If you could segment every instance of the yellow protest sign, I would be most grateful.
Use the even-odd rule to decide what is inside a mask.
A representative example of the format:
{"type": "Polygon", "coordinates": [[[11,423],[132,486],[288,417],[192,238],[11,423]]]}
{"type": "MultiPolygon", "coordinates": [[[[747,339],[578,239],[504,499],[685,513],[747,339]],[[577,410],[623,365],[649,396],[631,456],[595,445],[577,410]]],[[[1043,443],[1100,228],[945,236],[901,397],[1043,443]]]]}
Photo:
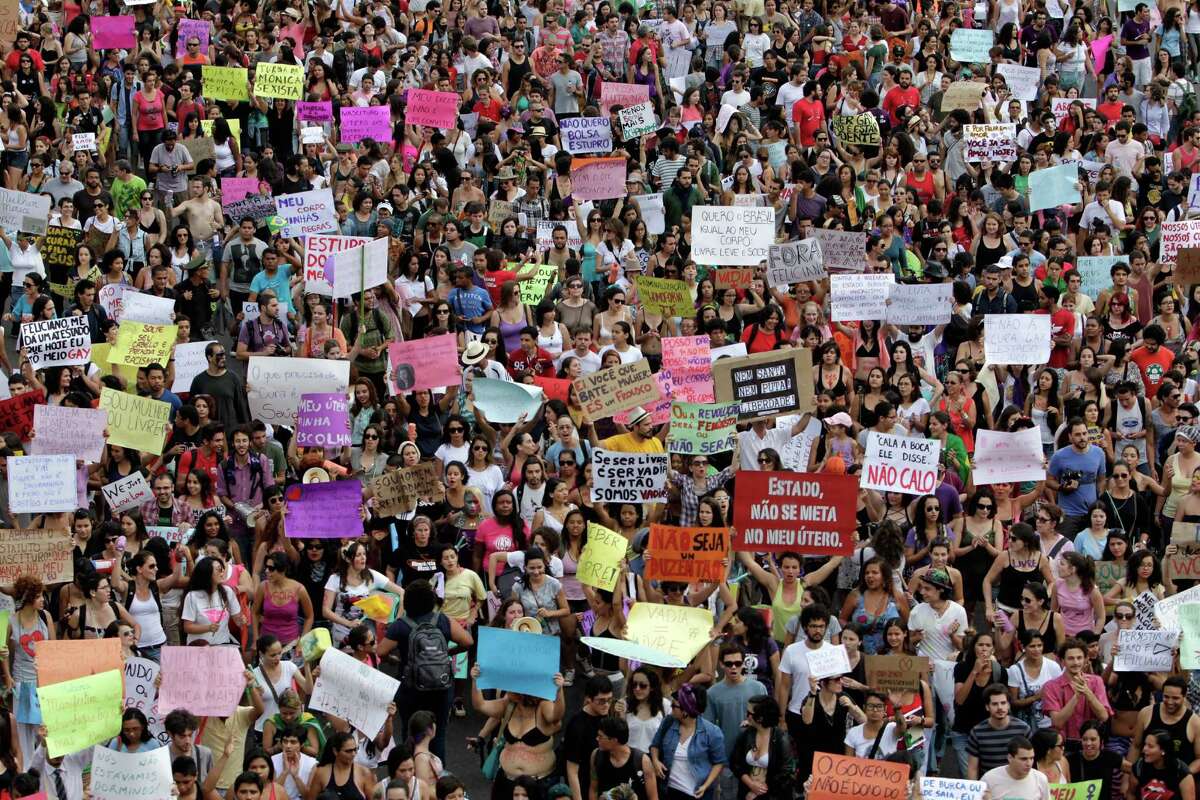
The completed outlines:
{"type": "Polygon", "coordinates": [[[171,405],[166,402],[124,393],[108,388],[103,388],[99,407],[108,412],[108,443],[156,454],[161,454],[166,433],[171,405]]]}
{"type": "Polygon", "coordinates": [[[205,99],[212,100],[227,100],[236,101],[249,99],[248,90],[248,72],[246,68],[202,65],[202,94],[205,99]]]}
{"type": "Polygon", "coordinates": [[[263,62],[259,62],[256,67],[254,82],[254,91],[256,96],[266,98],[278,98],[288,100],[300,100],[302,96],[304,73],[303,66],[263,62]]]}
{"type": "Polygon", "coordinates": [[[172,347],[177,337],[177,325],[155,325],[141,322],[123,321],[119,328],[116,344],[109,353],[109,363],[143,367],[154,362],[166,367],[169,360],[172,347]]]}
{"type": "Polygon", "coordinates": [[[38,688],[37,692],[43,722],[47,729],[47,755],[52,758],[79,751],[117,736],[120,732],[123,700],[122,673],[118,669],[38,688]]]}
{"type": "Polygon", "coordinates": [[[102,374],[119,376],[126,383],[125,392],[136,395],[136,384],[137,366],[116,365],[109,363],[109,356],[112,345],[108,343],[92,345],[91,361],[99,369],[102,374]]]}
{"type": "MultiPolygon", "coordinates": [[[[231,135],[235,140],[240,140],[241,132],[241,127],[240,120],[233,118],[225,118],[230,130],[231,135]]],[[[206,137],[211,137],[213,127],[215,120],[206,119],[200,121],[202,133],[206,137]]]]}
{"type": "Polygon", "coordinates": [[[587,542],[577,566],[577,577],[581,583],[608,591],[614,590],[619,573],[621,560],[625,557],[628,547],[628,540],[622,535],[603,526],[589,522],[587,534],[587,542]]]}
{"type": "Polygon", "coordinates": [[[628,615],[625,638],[638,644],[675,657],[687,663],[710,642],[710,634],[714,621],[711,611],[706,608],[683,607],[640,602],[634,604],[628,615]]]}
{"type": "Polygon", "coordinates": [[[354,601],[353,605],[361,609],[367,617],[375,621],[386,622],[389,618],[393,607],[393,603],[388,597],[380,595],[371,595],[354,601]]]}
{"type": "Polygon", "coordinates": [[[653,278],[649,276],[639,275],[634,277],[634,281],[640,301],[647,311],[665,316],[692,316],[695,312],[695,307],[686,283],[681,280],[653,278]]]}
{"type": "MultiPolygon", "coordinates": [[[[520,270],[520,274],[534,273],[535,277],[518,283],[520,297],[522,304],[532,307],[538,305],[545,297],[548,290],[558,279],[558,267],[553,264],[545,264],[541,265],[529,264],[520,270]]],[[[509,269],[513,269],[516,265],[510,265],[509,269]]]]}

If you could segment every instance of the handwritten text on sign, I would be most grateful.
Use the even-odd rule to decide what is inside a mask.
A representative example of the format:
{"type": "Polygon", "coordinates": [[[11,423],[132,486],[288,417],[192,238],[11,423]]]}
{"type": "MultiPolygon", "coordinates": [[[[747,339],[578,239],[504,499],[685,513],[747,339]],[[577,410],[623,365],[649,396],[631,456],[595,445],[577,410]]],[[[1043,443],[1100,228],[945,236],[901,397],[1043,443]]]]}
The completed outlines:
{"type": "Polygon", "coordinates": [[[1098,779],[1088,781],[1076,782],[1068,784],[1053,784],[1049,786],[1051,800],[1104,800],[1101,796],[1102,781],[1098,779]]]}
{"type": "Polygon", "coordinates": [[[571,153],[612,153],[612,137],[610,121],[607,117],[576,117],[559,120],[560,132],[565,149],[571,153]]]}
{"type": "Polygon", "coordinates": [[[811,800],[845,800],[858,797],[874,800],[907,800],[910,765],[824,753],[815,753],[813,760],[811,787],[806,795],[811,800]]]}
{"type": "Polygon", "coordinates": [[[1164,222],[1161,227],[1163,232],[1160,241],[1160,259],[1163,263],[1176,264],[1178,251],[1187,248],[1200,247],[1200,220],[1186,220],[1174,222],[1164,222]]]}
{"type": "Polygon", "coordinates": [[[646,560],[646,578],[650,580],[719,582],[725,577],[725,568],[722,563],[728,551],[727,531],[720,528],[687,528],[655,524],[650,527],[648,551],[652,557],[646,560]]]}
{"type": "Polygon", "coordinates": [[[55,319],[26,322],[20,326],[20,345],[26,349],[31,366],[35,369],[42,369],[47,367],[84,364],[89,360],[91,352],[91,339],[86,316],[69,316],[55,319]]]}
{"type": "Polygon", "coordinates": [[[1120,630],[1118,641],[1119,648],[1114,661],[1113,670],[1119,672],[1142,672],[1171,671],[1175,649],[1178,643],[1179,632],[1167,630],[1120,630]]]}
{"type": "Polygon", "coordinates": [[[859,482],[856,476],[762,471],[739,473],[738,490],[734,505],[735,547],[740,550],[771,551],[795,550],[807,555],[850,555],[854,550],[855,510],[859,482]]]}
{"type": "Polygon", "coordinates": [[[1010,314],[989,314],[984,316],[985,350],[985,361],[990,365],[1046,364],[1049,359],[1051,350],[1051,317],[1047,315],[1010,314]]]}
{"type": "Polygon", "coordinates": [[[860,272],[865,271],[866,232],[841,231],[822,229],[815,229],[812,236],[820,243],[825,268],[831,272],[837,270],[860,272]]]}
{"type": "Polygon", "coordinates": [[[788,413],[801,413],[814,410],[813,394],[812,361],[799,349],[771,351],[743,357],[718,359],[711,365],[717,402],[739,402],[739,422],[788,413]]]}
{"type": "Polygon", "coordinates": [[[891,285],[894,281],[894,276],[890,273],[839,274],[831,276],[831,318],[834,322],[857,320],[883,320],[887,313],[887,301],[891,285]]]}
{"type": "Polygon", "coordinates": [[[982,800],[987,785],[981,781],[972,781],[961,779],[951,779],[936,777],[923,777],[921,781],[922,800],[982,800]]]}
{"type": "Polygon", "coordinates": [[[1045,460],[1041,444],[1040,432],[1035,428],[1014,432],[980,430],[976,446],[974,476],[976,485],[1045,480],[1045,460]]]}
{"type": "Polygon", "coordinates": [[[667,499],[666,483],[669,458],[666,454],[639,454],[597,449],[593,450],[593,482],[591,493],[593,502],[638,503],[660,501],[667,499]]]}
{"type": "Polygon", "coordinates": [[[770,246],[774,241],[776,220],[774,208],[700,206],[692,208],[692,257],[697,263],[722,266],[755,265],[767,259],[770,246]]]}
{"type": "Polygon", "coordinates": [[[159,702],[160,710],[164,714],[176,708],[185,708],[198,716],[227,716],[233,712],[246,688],[245,667],[236,648],[212,647],[196,648],[181,646],[163,646],[161,653],[162,679],[159,702]]]}
{"type": "Polygon", "coordinates": [[[799,241],[770,246],[768,255],[767,281],[769,286],[776,287],[812,280],[819,280],[827,276],[819,241],[815,239],[806,239],[799,241]]]}
{"type": "Polygon", "coordinates": [[[418,89],[409,89],[406,94],[405,122],[412,125],[422,125],[438,128],[452,128],[456,125],[458,107],[460,98],[455,92],[441,92],[418,89]]]}
{"type": "Polygon", "coordinates": [[[671,423],[667,445],[668,452],[688,455],[711,454],[733,450],[736,443],[736,427],[739,407],[739,403],[690,403],[677,401],[672,404],[671,423]]]}
{"type": "Polygon", "coordinates": [[[396,680],[334,648],[328,648],[320,661],[321,672],[314,687],[311,706],[347,720],[350,724],[369,737],[376,736],[386,720],[388,704],[393,701],[400,684],[396,680]]]}
{"type": "Polygon", "coordinates": [[[862,487],[911,494],[930,494],[937,486],[937,466],[942,444],[934,439],[899,436],[867,431],[866,452],[863,466],[862,487]]]}
{"type": "Polygon", "coordinates": [[[985,159],[995,162],[1009,163],[1016,159],[1016,123],[997,123],[995,124],[964,125],[964,139],[967,161],[976,162],[985,159]]]}
{"type": "Polygon", "coordinates": [[[646,359],[642,359],[636,362],[620,365],[576,378],[574,384],[580,405],[592,419],[600,419],[634,407],[655,402],[660,398],[660,392],[646,359]]]}
{"type": "Polygon", "coordinates": [[[583,584],[610,591],[614,589],[620,569],[620,563],[627,553],[628,541],[623,535],[595,523],[588,523],[587,542],[577,566],[577,578],[583,584]]]}

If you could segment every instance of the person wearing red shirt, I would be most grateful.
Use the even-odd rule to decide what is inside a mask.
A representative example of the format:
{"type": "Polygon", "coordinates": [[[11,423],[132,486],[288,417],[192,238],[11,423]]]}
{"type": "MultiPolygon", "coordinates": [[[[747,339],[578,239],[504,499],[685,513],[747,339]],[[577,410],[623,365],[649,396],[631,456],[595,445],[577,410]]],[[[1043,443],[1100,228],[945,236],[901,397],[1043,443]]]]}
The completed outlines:
{"type": "Polygon", "coordinates": [[[1120,120],[1124,103],[1118,100],[1118,88],[1115,84],[1107,88],[1105,92],[1105,101],[1098,104],[1096,110],[1106,121],[1108,125],[1113,125],[1120,120]]]}
{"type": "Polygon", "coordinates": [[[825,121],[825,109],[821,96],[820,85],[815,81],[808,81],[803,88],[803,98],[794,103],[792,109],[793,126],[799,147],[812,147],[815,143],[815,136],[817,131],[823,129],[825,121]]]}
{"type": "Polygon", "coordinates": [[[1062,308],[1058,304],[1060,293],[1057,287],[1052,285],[1043,285],[1041,307],[1035,314],[1049,314],[1051,318],[1051,332],[1052,350],[1046,366],[1062,369],[1066,368],[1071,360],[1073,339],[1075,330],[1075,313],[1062,308]]]}
{"type": "Polygon", "coordinates": [[[900,107],[907,106],[916,112],[920,107],[920,91],[912,86],[912,72],[907,66],[900,70],[898,85],[889,91],[884,99],[883,108],[888,114],[893,126],[898,126],[902,123],[897,113],[900,107]]]}
{"type": "Polygon", "coordinates": [[[26,54],[30,55],[35,69],[40,72],[45,72],[45,63],[40,53],[30,47],[31,41],[30,35],[23,31],[17,34],[15,47],[8,55],[5,60],[5,64],[10,71],[14,72],[18,69],[21,55],[26,54]]]}
{"type": "Polygon", "coordinates": [[[1142,332],[1143,345],[1130,352],[1130,358],[1138,367],[1141,373],[1146,397],[1154,397],[1166,373],[1170,368],[1174,360],[1174,353],[1161,345],[1165,340],[1165,331],[1157,324],[1149,324],[1142,332]]]}
{"type": "Polygon", "coordinates": [[[528,326],[520,332],[520,348],[508,356],[508,371],[515,380],[522,381],[527,374],[536,377],[555,377],[555,372],[553,358],[547,351],[537,346],[538,330],[532,326],[528,326]]]}

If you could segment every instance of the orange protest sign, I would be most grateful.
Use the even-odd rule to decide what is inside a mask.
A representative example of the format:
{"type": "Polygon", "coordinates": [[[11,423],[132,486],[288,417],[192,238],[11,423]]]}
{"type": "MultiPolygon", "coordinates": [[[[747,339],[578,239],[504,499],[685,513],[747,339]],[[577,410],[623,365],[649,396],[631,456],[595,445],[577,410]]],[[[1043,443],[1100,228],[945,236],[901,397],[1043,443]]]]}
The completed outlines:
{"type": "Polygon", "coordinates": [[[112,670],[124,671],[119,638],[96,640],[40,640],[34,644],[39,688],[112,670]]]}
{"type": "Polygon", "coordinates": [[[649,580],[690,582],[694,581],[717,582],[723,581],[725,576],[725,566],[722,562],[726,557],[728,549],[728,535],[724,528],[689,528],[653,524],[650,530],[645,577],[649,580]]]}
{"type": "Polygon", "coordinates": [[[808,800],[852,800],[867,797],[877,800],[908,800],[909,765],[875,760],[870,760],[819,752],[813,756],[811,787],[807,794],[808,800]]]}

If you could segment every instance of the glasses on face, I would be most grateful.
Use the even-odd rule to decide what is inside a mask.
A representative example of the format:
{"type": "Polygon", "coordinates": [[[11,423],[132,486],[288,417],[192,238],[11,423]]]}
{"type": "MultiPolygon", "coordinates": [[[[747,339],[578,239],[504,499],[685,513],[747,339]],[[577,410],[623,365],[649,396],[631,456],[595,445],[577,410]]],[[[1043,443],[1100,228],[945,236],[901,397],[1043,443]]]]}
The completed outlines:
{"type": "Polygon", "coordinates": [[[885,705],[881,703],[867,703],[864,707],[867,711],[878,710],[885,710],[885,705]]]}
{"type": "Polygon", "coordinates": [[[637,689],[649,689],[650,687],[649,682],[643,681],[635,681],[631,683],[632,688],[637,689]]]}
{"type": "Polygon", "coordinates": [[[1052,522],[1051,518],[1043,516],[1037,516],[1036,519],[1037,522],[1049,523],[1052,522]]]}
{"type": "Polygon", "coordinates": [[[1034,602],[1034,598],[1030,596],[1021,596],[1021,602],[1030,604],[1034,602]]]}
{"type": "Polygon", "coordinates": [[[379,440],[380,436],[377,434],[368,434],[363,435],[364,440],[379,440]]]}
{"type": "Polygon", "coordinates": [[[1132,613],[1126,612],[1124,613],[1115,613],[1113,617],[1117,620],[1133,620],[1136,616],[1132,613]]]}
{"type": "Polygon", "coordinates": [[[576,462],[573,460],[560,460],[559,463],[560,466],[576,466],[576,462]]]}
{"type": "Polygon", "coordinates": [[[940,506],[934,505],[928,505],[926,508],[926,513],[935,512],[940,512],[940,506]]]}
{"type": "Polygon", "coordinates": [[[318,550],[322,549],[322,545],[317,542],[312,542],[307,545],[306,549],[313,550],[318,550]]]}
{"type": "Polygon", "coordinates": [[[615,298],[611,301],[612,306],[613,305],[623,305],[625,301],[621,299],[615,298]]]}
{"type": "Polygon", "coordinates": [[[744,660],[738,660],[734,661],[732,660],[723,661],[723,666],[730,669],[735,668],[739,668],[743,666],[744,660]]]}
{"type": "Polygon", "coordinates": [[[771,459],[767,457],[757,458],[757,463],[762,464],[771,464],[771,459]]]}
{"type": "Polygon", "coordinates": [[[465,428],[461,427],[448,427],[448,432],[452,434],[457,433],[465,433],[465,428]]]}
{"type": "Polygon", "coordinates": [[[472,450],[476,452],[487,452],[488,449],[486,445],[477,445],[472,447],[472,450]]]}

